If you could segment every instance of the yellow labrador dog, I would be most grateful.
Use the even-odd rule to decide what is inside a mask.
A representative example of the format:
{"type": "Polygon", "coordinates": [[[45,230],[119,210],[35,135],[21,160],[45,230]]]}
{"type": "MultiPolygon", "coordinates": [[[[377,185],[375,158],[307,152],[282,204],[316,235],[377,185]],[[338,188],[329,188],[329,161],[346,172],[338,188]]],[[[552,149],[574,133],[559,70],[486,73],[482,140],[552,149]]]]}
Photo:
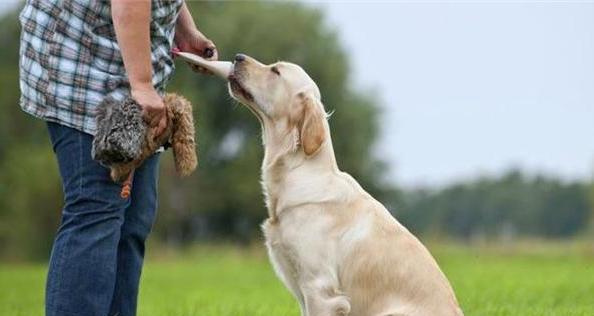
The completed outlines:
{"type": "Polygon", "coordinates": [[[438,316],[463,315],[448,281],[426,248],[377,201],[371,196],[349,175],[338,170],[325,112],[318,87],[302,68],[294,64],[282,62],[270,65],[265,65],[247,56],[240,54],[235,57],[234,67],[229,77],[229,90],[231,95],[250,109],[262,124],[265,154],[262,166],[262,183],[269,215],[263,226],[270,258],[278,276],[298,300],[303,316],[329,316],[342,315],[365,316],[438,316]]]}

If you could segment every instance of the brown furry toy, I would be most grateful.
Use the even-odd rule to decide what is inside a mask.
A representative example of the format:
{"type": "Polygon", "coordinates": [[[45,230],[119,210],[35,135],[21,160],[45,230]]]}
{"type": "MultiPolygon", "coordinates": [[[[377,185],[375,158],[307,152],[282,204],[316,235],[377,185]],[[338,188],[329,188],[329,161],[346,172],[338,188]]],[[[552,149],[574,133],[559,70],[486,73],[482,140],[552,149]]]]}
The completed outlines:
{"type": "MultiPolygon", "coordinates": [[[[99,106],[96,118],[97,122],[97,129],[92,146],[92,158],[111,169],[111,177],[114,181],[130,183],[134,169],[140,166],[144,160],[151,156],[161,147],[171,145],[173,151],[176,170],[180,176],[186,176],[193,172],[197,165],[197,157],[195,147],[195,132],[191,104],[187,99],[175,94],[166,94],[163,101],[167,109],[167,126],[165,130],[159,137],[155,137],[153,129],[149,128],[143,120],[141,107],[130,96],[122,102],[108,96],[99,106]]],[[[127,194],[122,190],[122,197],[127,194]]]]}

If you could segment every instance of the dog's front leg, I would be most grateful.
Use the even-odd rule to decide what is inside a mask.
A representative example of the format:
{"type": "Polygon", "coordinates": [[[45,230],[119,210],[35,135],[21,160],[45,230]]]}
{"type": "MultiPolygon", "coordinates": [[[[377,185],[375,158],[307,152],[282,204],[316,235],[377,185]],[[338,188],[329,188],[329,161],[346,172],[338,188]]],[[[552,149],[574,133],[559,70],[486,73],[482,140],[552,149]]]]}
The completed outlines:
{"type": "Polygon", "coordinates": [[[282,246],[278,239],[277,220],[268,218],[262,226],[264,232],[267,238],[266,244],[268,251],[269,257],[275,272],[279,278],[287,288],[294,296],[297,300],[300,306],[301,316],[306,316],[305,302],[303,294],[297,281],[298,271],[298,265],[295,259],[295,252],[286,246],[282,246]]]}
{"type": "Polygon", "coordinates": [[[332,281],[322,276],[311,280],[305,281],[301,287],[305,302],[306,316],[347,316],[350,312],[350,303],[348,297],[339,292],[339,291],[332,281]]]}

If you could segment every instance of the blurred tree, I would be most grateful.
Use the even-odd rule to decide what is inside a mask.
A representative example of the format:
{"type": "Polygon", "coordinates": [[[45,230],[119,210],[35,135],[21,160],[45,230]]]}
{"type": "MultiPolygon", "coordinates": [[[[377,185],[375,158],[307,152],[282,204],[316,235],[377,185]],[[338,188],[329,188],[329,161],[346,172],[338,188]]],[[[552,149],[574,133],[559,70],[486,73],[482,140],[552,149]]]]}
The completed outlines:
{"type": "Polygon", "coordinates": [[[594,174],[590,182],[590,209],[590,224],[589,228],[590,232],[590,237],[594,239],[594,174]]]}
{"type": "Polygon", "coordinates": [[[403,193],[406,198],[405,206],[400,210],[400,219],[414,231],[424,233],[437,233],[465,239],[478,238],[507,238],[518,236],[569,237],[584,231],[591,215],[587,183],[563,183],[556,179],[542,176],[528,177],[516,170],[512,170],[500,177],[494,178],[485,177],[448,186],[440,190],[429,191],[425,190],[418,190],[403,193]]]}
{"type": "Polygon", "coordinates": [[[0,51],[0,123],[0,256],[39,258],[46,258],[57,226],[62,198],[56,163],[46,134],[44,122],[32,119],[21,111],[18,105],[19,99],[18,72],[19,26],[16,11],[0,18],[0,42],[6,45],[0,51]]]}
{"type": "MultiPolygon", "coordinates": [[[[528,177],[515,170],[496,178],[485,177],[436,189],[398,190],[385,180],[386,166],[371,153],[378,135],[378,101],[373,96],[353,89],[347,55],[335,31],[327,25],[319,10],[297,3],[246,2],[188,2],[200,28],[217,43],[221,60],[231,60],[236,53],[244,52],[266,63],[285,60],[300,64],[319,85],[326,109],[335,112],[330,121],[339,166],[359,180],[370,193],[386,204],[412,232],[451,235],[459,238],[492,237],[507,235],[559,237],[573,236],[584,230],[589,217],[594,221],[594,202],[588,202],[588,186],[584,183],[565,183],[550,177],[528,177]]],[[[182,244],[197,239],[229,237],[246,243],[258,235],[259,222],[266,216],[259,179],[262,150],[259,124],[253,116],[229,97],[224,83],[218,79],[192,73],[186,65],[178,61],[178,69],[168,89],[188,96],[195,106],[199,160],[199,168],[193,176],[181,180],[175,175],[170,152],[164,154],[161,168],[159,216],[154,237],[173,244],[182,244]]],[[[44,123],[21,112],[18,106],[18,51],[19,29],[16,11],[0,18],[0,40],[6,45],[0,52],[0,208],[0,256],[43,257],[47,255],[58,221],[62,198],[57,169],[44,123]]]]}
{"type": "Polygon", "coordinates": [[[39,120],[33,120],[21,111],[18,105],[20,95],[18,77],[18,64],[19,42],[20,30],[17,17],[18,13],[14,12],[0,18],[0,42],[6,45],[0,51],[0,104],[2,104],[0,119],[0,161],[13,146],[21,144],[34,144],[43,145],[47,144],[47,137],[45,133],[45,125],[39,120]]]}
{"type": "MultiPolygon", "coordinates": [[[[328,111],[336,110],[330,121],[340,166],[354,175],[370,190],[381,197],[388,194],[378,179],[385,167],[370,154],[378,134],[377,126],[378,108],[376,100],[351,89],[347,54],[339,43],[336,33],[325,24],[322,14],[317,10],[296,3],[234,2],[190,2],[190,7],[202,31],[216,42],[222,60],[232,60],[236,53],[243,52],[267,64],[282,59],[300,64],[318,84],[322,92],[323,101],[328,111]]],[[[262,153],[259,124],[249,111],[234,103],[228,95],[225,85],[218,79],[193,74],[183,63],[179,63],[176,75],[170,86],[170,90],[182,92],[195,104],[199,150],[199,170],[193,177],[181,181],[173,176],[170,162],[164,161],[163,175],[161,216],[158,222],[159,231],[168,240],[177,241],[196,238],[195,233],[209,235],[216,233],[235,236],[242,240],[249,240],[257,231],[258,224],[266,214],[259,184],[262,153]]]]}
{"type": "MultiPolygon", "coordinates": [[[[186,179],[180,179],[175,175],[169,152],[163,155],[161,173],[159,217],[155,236],[177,244],[200,238],[231,236],[238,240],[248,241],[258,234],[259,222],[266,216],[259,181],[259,174],[262,151],[259,126],[256,119],[228,96],[225,83],[217,79],[193,73],[184,63],[178,62],[178,69],[168,89],[184,95],[195,104],[199,158],[199,168],[194,175],[186,179]]],[[[329,28],[319,10],[296,3],[234,2],[188,2],[201,30],[216,42],[222,60],[231,60],[236,53],[244,52],[266,63],[285,60],[301,64],[320,86],[327,111],[337,110],[330,120],[340,167],[356,176],[378,198],[386,197],[391,191],[390,187],[381,183],[379,178],[386,166],[371,155],[377,135],[378,105],[374,98],[351,89],[347,54],[339,43],[336,32],[329,28]]],[[[55,165],[44,124],[21,112],[18,106],[18,51],[19,29],[16,11],[0,19],[0,40],[8,44],[0,52],[0,101],[4,106],[0,108],[0,178],[0,194],[2,198],[0,210],[0,244],[4,250],[21,243],[19,236],[42,241],[40,248],[27,243],[33,253],[41,249],[46,250],[57,224],[57,214],[62,200],[55,165]]]]}
{"type": "Polygon", "coordinates": [[[57,163],[50,146],[47,144],[43,146],[31,145],[13,146],[0,164],[2,179],[0,183],[0,254],[16,258],[47,258],[59,220],[62,201],[61,187],[57,167],[57,163]]]}

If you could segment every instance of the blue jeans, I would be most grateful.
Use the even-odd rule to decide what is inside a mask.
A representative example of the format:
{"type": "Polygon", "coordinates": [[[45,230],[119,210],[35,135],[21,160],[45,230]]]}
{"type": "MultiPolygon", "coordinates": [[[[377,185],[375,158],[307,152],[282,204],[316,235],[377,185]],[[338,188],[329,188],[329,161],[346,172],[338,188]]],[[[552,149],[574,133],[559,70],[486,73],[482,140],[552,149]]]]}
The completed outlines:
{"type": "Polygon", "coordinates": [[[108,169],[102,166],[91,158],[92,136],[59,124],[47,123],[54,151],[56,155],[63,184],[64,200],[61,223],[52,249],[46,287],[46,316],[131,316],[136,314],[136,309],[139,283],[145,248],[145,241],[151,229],[155,217],[157,202],[158,154],[154,155],[135,171],[130,198],[124,199],[120,197],[121,185],[113,182],[110,178],[108,169]]]}

